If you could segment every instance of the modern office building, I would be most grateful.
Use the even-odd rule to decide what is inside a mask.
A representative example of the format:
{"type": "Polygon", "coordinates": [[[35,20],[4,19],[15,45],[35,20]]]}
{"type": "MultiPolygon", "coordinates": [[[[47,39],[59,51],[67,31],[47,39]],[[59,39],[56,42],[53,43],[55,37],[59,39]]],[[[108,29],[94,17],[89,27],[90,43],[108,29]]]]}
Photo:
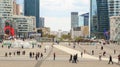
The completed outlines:
{"type": "Polygon", "coordinates": [[[0,0],[0,17],[6,17],[13,16],[13,1],[15,0],[0,0]]]}
{"type": "Polygon", "coordinates": [[[3,35],[4,33],[3,28],[4,30],[4,23],[3,20],[4,22],[3,17],[7,18],[13,16],[13,1],[15,0],[0,0],[0,35],[3,35]]]}
{"type": "Polygon", "coordinates": [[[109,13],[109,16],[120,16],[120,0],[108,0],[109,13]]]}
{"type": "Polygon", "coordinates": [[[108,8],[108,0],[90,0],[90,36],[92,37],[96,36],[94,37],[100,38],[104,38],[105,37],[104,34],[105,31],[109,31],[109,26],[110,28],[109,21],[108,8]]]}
{"type": "Polygon", "coordinates": [[[16,15],[21,15],[20,12],[20,5],[16,3],[16,0],[14,0],[13,3],[13,14],[16,15]]]}
{"type": "Polygon", "coordinates": [[[44,23],[45,18],[44,17],[40,17],[40,23],[39,24],[41,28],[45,26],[44,25],[45,21],[44,23]]]}
{"type": "Polygon", "coordinates": [[[79,25],[82,26],[89,26],[89,13],[86,13],[79,16],[79,25]]]}
{"type": "Polygon", "coordinates": [[[79,23],[78,12],[71,12],[71,28],[78,27],[79,25],[79,23]]]}
{"type": "Polygon", "coordinates": [[[39,28],[40,26],[40,18],[39,20],[40,15],[39,12],[40,14],[39,10],[40,12],[39,7],[40,6],[39,3],[40,5],[39,0],[24,0],[24,15],[27,16],[35,16],[36,18],[36,27],[39,28]]]}
{"type": "Polygon", "coordinates": [[[116,41],[120,42],[120,16],[113,16],[111,17],[110,18],[110,40],[115,41],[116,41]]]}

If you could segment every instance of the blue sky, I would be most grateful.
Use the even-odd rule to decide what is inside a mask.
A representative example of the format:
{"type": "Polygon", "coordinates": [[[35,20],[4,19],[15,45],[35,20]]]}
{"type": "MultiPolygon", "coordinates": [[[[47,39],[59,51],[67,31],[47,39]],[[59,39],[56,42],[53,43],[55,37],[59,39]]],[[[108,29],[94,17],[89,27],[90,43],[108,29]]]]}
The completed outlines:
{"type": "MultiPolygon", "coordinates": [[[[84,13],[89,12],[89,0],[40,0],[40,15],[41,17],[45,17],[45,25],[46,27],[50,27],[52,31],[58,31],[60,29],[63,31],[69,31],[71,26],[71,14],[70,16],[71,12],[75,11],[73,12],[79,12],[79,15],[84,13]]],[[[19,0],[19,2],[20,4],[22,0],[19,0]]]]}

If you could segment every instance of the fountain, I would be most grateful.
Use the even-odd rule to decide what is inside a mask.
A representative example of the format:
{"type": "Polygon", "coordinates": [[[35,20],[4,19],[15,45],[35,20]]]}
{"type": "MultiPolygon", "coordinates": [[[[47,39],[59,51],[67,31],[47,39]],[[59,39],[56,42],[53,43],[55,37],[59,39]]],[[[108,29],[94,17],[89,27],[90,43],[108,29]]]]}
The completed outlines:
{"type": "Polygon", "coordinates": [[[12,48],[23,48],[21,47],[26,48],[32,48],[32,45],[36,45],[36,41],[34,40],[30,41],[28,40],[24,41],[17,39],[13,39],[15,40],[4,40],[2,44],[5,45],[9,45],[7,46],[11,45],[12,48]]]}

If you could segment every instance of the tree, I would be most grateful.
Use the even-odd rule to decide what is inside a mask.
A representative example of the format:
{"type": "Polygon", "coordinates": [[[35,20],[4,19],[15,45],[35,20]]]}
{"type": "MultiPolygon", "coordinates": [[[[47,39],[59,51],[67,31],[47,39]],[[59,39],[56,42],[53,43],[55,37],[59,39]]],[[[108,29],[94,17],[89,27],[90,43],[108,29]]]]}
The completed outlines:
{"type": "Polygon", "coordinates": [[[61,37],[63,39],[71,39],[71,35],[68,34],[68,35],[63,34],[61,37]]]}

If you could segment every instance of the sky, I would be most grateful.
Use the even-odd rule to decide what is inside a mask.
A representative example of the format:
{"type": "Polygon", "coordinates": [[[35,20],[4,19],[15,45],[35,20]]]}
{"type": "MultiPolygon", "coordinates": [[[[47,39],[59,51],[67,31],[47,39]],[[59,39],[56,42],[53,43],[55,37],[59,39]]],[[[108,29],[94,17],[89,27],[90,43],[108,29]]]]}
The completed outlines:
{"type": "MultiPolygon", "coordinates": [[[[71,25],[71,12],[77,12],[80,14],[78,15],[89,12],[89,7],[90,3],[88,2],[91,0],[40,0],[40,16],[45,18],[45,27],[51,27],[49,28],[53,31],[63,30],[61,31],[70,31],[71,25]]],[[[20,3],[22,3],[21,0],[17,1],[20,3]]]]}

